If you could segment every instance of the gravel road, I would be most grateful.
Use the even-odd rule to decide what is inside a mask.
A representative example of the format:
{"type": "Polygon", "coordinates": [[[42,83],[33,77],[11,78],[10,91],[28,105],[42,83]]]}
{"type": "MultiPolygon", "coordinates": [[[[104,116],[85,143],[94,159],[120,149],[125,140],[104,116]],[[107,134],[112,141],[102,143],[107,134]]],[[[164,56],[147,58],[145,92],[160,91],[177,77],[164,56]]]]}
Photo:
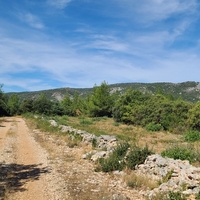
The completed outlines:
{"type": "Polygon", "coordinates": [[[119,174],[107,174],[100,172],[95,172],[93,163],[87,160],[82,159],[82,155],[90,150],[91,147],[84,144],[70,149],[65,138],[48,133],[44,133],[34,127],[28,127],[24,119],[20,117],[11,117],[9,118],[4,118],[0,124],[0,200],[90,200],[108,200],[112,199],[121,200],[126,200],[128,199],[141,200],[145,199],[139,193],[139,192],[133,189],[129,190],[124,184],[119,174]]]}

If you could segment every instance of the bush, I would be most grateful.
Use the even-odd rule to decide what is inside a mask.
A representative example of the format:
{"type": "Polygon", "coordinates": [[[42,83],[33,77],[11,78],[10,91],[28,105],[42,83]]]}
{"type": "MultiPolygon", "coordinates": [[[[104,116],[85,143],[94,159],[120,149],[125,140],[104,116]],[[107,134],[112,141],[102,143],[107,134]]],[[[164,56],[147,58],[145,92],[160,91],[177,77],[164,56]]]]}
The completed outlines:
{"type": "Polygon", "coordinates": [[[71,149],[72,148],[76,146],[78,146],[78,145],[82,140],[83,139],[81,135],[76,133],[72,131],[73,132],[67,132],[68,134],[68,145],[71,149]]]}
{"type": "Polygon", "coordinates": [[[129,147],[130,147],[129,143],[121,143],[115,148],[108,158],[103,158],[99,159],[99,161],[100,167],[103,172],[108,172],[116,170],[120,170],[121,171],[125,167],[125,163],[124,158],[129,147]]]}
{"type": "Polygon", "coordinates": [[[93,121],[92,120],[88,120],[88,119],[83,118],[80,120],[80,124],[85,125],[89,125],[93,124],[93,121]]]}
{"type": "Polygon", "coordinates": [[[95,148],[97,147],[97,140],[98,139],[94,138],[92,140],[92,147],[95,148]]]}
{"type": "Polygon", "coordinates": [[[122,171],[125,166],[125,162],[123,160],[119,160],[119,158],[114,154],[112,154],[112,155],[105,159],[101,158],[100,160],[99,158],[99,163],[101,167],[101,170],[104,172],[109,172],[117,170],[122,171]]]}
{"type": "Polygon", "coordinates": [[[169,192],[169,194],[167,196],[166,200],[187,200],[185,195],[184,195],[180,192],[169,192]]]}
{"type": "Polygon", "coordinates": [[[184,136],[185,141],[192,142],[199,141],[200,139],[200,132],[195,130],[191,130],[187,132],[186,132],[184,136]]]}
{"type": "Polygon", "coordinates": [[[136,146],[129,152],[129,154],[127,156],[126,161],[128,168],[133,169],[135,169],[135,166],[140,164],[144,163],[144,162],[148,155],[152,154],[152,151],[149,150],[147,146],[146,147],[142,149],[136,146]]]}
{"type": "Polygon", "coordinates": [[[157,200],[187,200],[186,195],[185,195],[178,191],[179,192],[175,192],[171,191],[167,193],[159,193],[152,199],[157,200]]]}
{"type": "Polygon", "coordinates": [[[145,129],[146,127],[146,130],[151,131],[159,131],[163,129],[163,128],[161,124],[149,123],[150,124],[146,125],[145,129]]]}
{"type": "Polygon", "coordinates": [[[164,157],[167,157],[175,159],[186,160],[188,160],[190,163],[195,161],[195,156],[196,158],[194,151],[195,150],[191,148],[193,147],[185,146],[177,146],[179,145],[171,147],[170,148],[165,150],[160,154],[164,157]]]}
{"type": "Polygon", "coordinates": [[[198,194],[197,194],[195,199],[198,200],[200,200],[200,192],[199,190],[198,194]]]}
{"type": "Polygon", "coordinates": [[[113,155],[114,153],[117,157],[122,158],[125,156],[127,151],[130,146],[130,144],[126,142],[125,143],[121,143],[115,147],[114,152],[113,150],[113,155]]]}

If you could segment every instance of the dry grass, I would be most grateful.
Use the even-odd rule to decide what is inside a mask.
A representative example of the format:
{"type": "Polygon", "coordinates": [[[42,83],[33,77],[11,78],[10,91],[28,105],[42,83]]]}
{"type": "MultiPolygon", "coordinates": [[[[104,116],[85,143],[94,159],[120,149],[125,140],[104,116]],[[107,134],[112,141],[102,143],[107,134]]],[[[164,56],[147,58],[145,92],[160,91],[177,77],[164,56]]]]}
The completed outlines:
{"type": "MultiPolygon", "coordinates": [[[[89,124],[80,123],[81,118],[75,117],[68,117],[67,124],[77,129],[84,130],[90,133],[93,133],[97,135],[106,134],[118,136],[119,139],[126,140],[133,144],[136,144],[142,148],[147,144],[150,150],[151,148],[155,153],[159,153],[164,150],[169,144],[178,142],[179,143],[183,142],[181,135],[177,135],[165,132],[149,132],[144,129],[140,127],[136,127],[131,125],[127,125],[119,123],[115,123],[113,119],[109,118],[104,118],[94,119],[85,117],[85,119],[93,123],[89,124]]],[[[62,168],[65,171],[73,171],[72,176],[66,176],[66,182],[68,182],[70,186],[69,189],[70,194],[75,197],[77,195],[83,197],[80,199],[88,199],[88,195],[89,197],[92,190],[96,191],[97,185],[91,183],[84,184],[89,175],[88,173],[93,173],[93,168],[91,168],[91,171],[86,173],[84,172],[77,173],[76,168],[82,166],[81,162],[85,162],[81,158],[82,155],[92,150],[92,145],[84,146],[81,148],[75,148],[70,152],[74,152],[71,154],[64,152],[60,153],[58,150],[58,146],[63,145],[62,142],[63,141],[68,145],[72,141],[67,137],[69,136],[56,133],[53,134],[51,133],[46,134],[39,134],[37,140],[39,140],[43,147],[49,151],[51,155],[51,161],[56,163],[58,156],[63,161],[62,168]],[[47,140],[49,134],[54,138],[54,140],[47,140]],[[77,192],[77,188],[81,189],[77,192]],[[46,138],[43,138],[44,135],[46,135],[46,138]],[[53,147],[51,143],[54,143],[53,147]],[[74,162],[77,165],[73,165],[74,162]]],[[[151,189],[158,187],[158,182],[148,177],[141,174],[137,174],[133,171],[127,171],[123,179],[127,186],[140,190],[151,189]]],[[[107,185],[102,185],[99,189],[96,196],[92,195],[94,200],[105,199],[111,199],[109,195],[107,185]]],[[[25,121],[29,122],[29,126],[36,130],[37,126],[35,124],[28,120],[25,121]]],[[[200,143],[194,143],[198,146],[200,143]]],[[[81,146],[81,143],[77,144],[81,146]]]]}
{"type": "Polygon", "coordinates": [[[121,124],[123,123],[117,123],[111,118],[103,119],[105,118],[97,118],[100,120],[96,120],[90,119],[92,118],[87,118],[85,119],[92,120],[93,120],[93,123],[89,125],[87,124],[80,124],[80,119],[76,117],[69,117],[68,120],[68,125],[69,125],[75,128],[87,131],[90,133],[93,133],[97,135],[105,134],[117,136],[119,140],[124,140],[128,141],[132,144],[136,144],[140,146],[141,147],[145,147],[146,145],[156,153],[160,153],[164,150],[165,150],[168,145],[172,143],[182,142],[182,136],[180,135],[170,133],[166,132],[150,132],[140,127],[135,126],[131,125],[121,124]]]}
{"type": "MultiPolygon", "coordinates": [[[[120,140],[124,140],[128,141],[131,145],[135,144],[143,148],[147,145],[149,149],[156,153],[160,154],[162,151],[167,149],[170,145],[175,143],[180,144],[184,143],[182,135],[173,134],[168,132],[161,131],[157,132],[150,132],[140,127],[131,125],[127,125],[122,123],[117,123],[111,118],[102,117],[102,118],[75,117],[67,117],[66,121],[63,117],[63,119],[67,125],[71,126],[74,128],[87,131],[87,132],[92,133],[98,136],[104,134],[111,135],[115,135],[120,140]],[[93,122],[91,123],[81,123],[83,122],[93,122]]],[[[60,137],[64,137],[63,138],[67,144],[71,147],[80,146],[81,144],[80,140],[72,140],[67,134],[63,135],[62,133],[56,132],[55,134],[60,137]]],[[[33,129],[37,128],[36,124],[31,122],[33,120],[29,120],[29,126],[32,126],[33,129]]],[[[200,143],[198,142],[197,147],[200,143]]],[[[51,134],[53,133],[48,133],[51,134]]]]}
{"type": "MultiPolygon", "coordinates": [[[[73,199],[84,199],[82,200],[91,199],[97,200],[104,199],[111,199],[110,193],[108,190],[108,185],[105,184],[101,185],[92,181],[94,179],[89,178],[93,172],[93,166],[90,162],[86,165],[86,161],[81,158],[83,154],[92,150],[92,145],[84,145],[80,148],[76,148],[76,147],[72,150],[67,149],[67,145],[69,148],[69,142],[72,142],[68,135],[56,134],[58,133],[52,134],[54,133],[41,132],[40,135],[39,131],[34,133],[36,139],[40,144],[40,145],[48,151],[50,156],[49,158],[50,164],[55,165],[58,171],[63,174],[62,176],[67,184],[68,191],[73,199]],[[86,170],[88,166],[91,168],[90,170],[86,170]],[[91,183],[86,180],[90,180],[91,179],[91,183]],[[83,166],[87,166],[84,168],[83,166]]],[[[36,127],[32,121],[26,120],[27,124],[29,128],[35,129],[36,127]]],[[[79,143],[80,147],[83,143],[79,143]]]]}
{"type": "Polygon", "coordinates": [[[129,171],[131,172],[127,172],[123,179],[124,181],[127,185],[129,187],[137,189],[142,189],[146,190],[149,189],[151,190],[157,187],[158,187],[158,181],[154,180],[153,180],[149,177],[145,176],[147,175],[140,174],[136,174],[135,171],[129,171]]]}

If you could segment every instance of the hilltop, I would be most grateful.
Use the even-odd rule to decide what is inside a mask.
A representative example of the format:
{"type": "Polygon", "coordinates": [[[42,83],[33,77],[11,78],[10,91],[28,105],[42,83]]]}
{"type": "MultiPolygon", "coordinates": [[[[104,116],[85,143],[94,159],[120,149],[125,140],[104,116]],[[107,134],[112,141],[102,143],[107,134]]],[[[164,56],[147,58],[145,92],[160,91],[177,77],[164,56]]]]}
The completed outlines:
{"type": "MultiPolygon", "coordinates": [[[[171,95],[172,95],[176,98],[181,98],[186,101],[192,102],[196,102],[200,100],[200,82],[199,82],[187,81],[189,82],[175,83],[162,82],[158,83],[124,83],[110,84],[111,92],[113,92],[117,90],[121,92],[122,93],[128,89],[131,88],[135,90],[139,90],[143,92],[144,93],[149,93],[153,94],[157,91],[160,90],[164,93],[171,95]]],[[[36,99],[41,93],[45,94],[46,97],[52,100],[56,100],[60,101],[67,95],[72,96],[76,93],[80,94],[82,96],[86,96],[92,92],[92,88],[72,88],[66,87],[68,88],[61,88],[45,90],[29,92],[21,92],[15,93],[19,95],[20,99],[28,99],[26,98],[36,99]]],[[[9,95],[14,94],[14,93],[8,93],[9,95]]]]}

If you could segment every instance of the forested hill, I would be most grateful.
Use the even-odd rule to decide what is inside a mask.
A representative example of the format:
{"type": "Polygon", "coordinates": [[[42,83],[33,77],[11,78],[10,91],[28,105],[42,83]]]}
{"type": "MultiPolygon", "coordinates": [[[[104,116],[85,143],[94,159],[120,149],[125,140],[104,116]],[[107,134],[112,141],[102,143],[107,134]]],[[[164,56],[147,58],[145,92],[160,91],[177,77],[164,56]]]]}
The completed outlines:
{"type": "MultiPolygon", "coordinates": [[[[154,94],[155,93],[159,90],[164,93],[167,94],[172,95],[176,98],[181,98],[184,100],[192,102],[196,102],[200,100],[200,82],[192,82],[172,83],[168,83],[164,82],[162,83],[125,83],[113,84],[109,85],[111,89],[111,91],[115,91],[117,90],[121,92],[122,93],[128,89],[131,88],[135,90],[139,90],[143,92],[144,93],[150,93],[154,94]]],[[[39,91],[29,92],[24,92],[14,93],[17,94],[18,94],[20,99],[28,99],[26,98],[36,99],[42,92],[48,99],[55,100],[61,100],[67,95],[72,96],[76,93],[80,94],[82,96],[86,96],[86,95],[91,93],[92,89],[93,88],[60,88],[56,89],[44,90],[39,91]]],[[[13,94],[13,93],[7,93],[9,94],[13,94]]]]}

